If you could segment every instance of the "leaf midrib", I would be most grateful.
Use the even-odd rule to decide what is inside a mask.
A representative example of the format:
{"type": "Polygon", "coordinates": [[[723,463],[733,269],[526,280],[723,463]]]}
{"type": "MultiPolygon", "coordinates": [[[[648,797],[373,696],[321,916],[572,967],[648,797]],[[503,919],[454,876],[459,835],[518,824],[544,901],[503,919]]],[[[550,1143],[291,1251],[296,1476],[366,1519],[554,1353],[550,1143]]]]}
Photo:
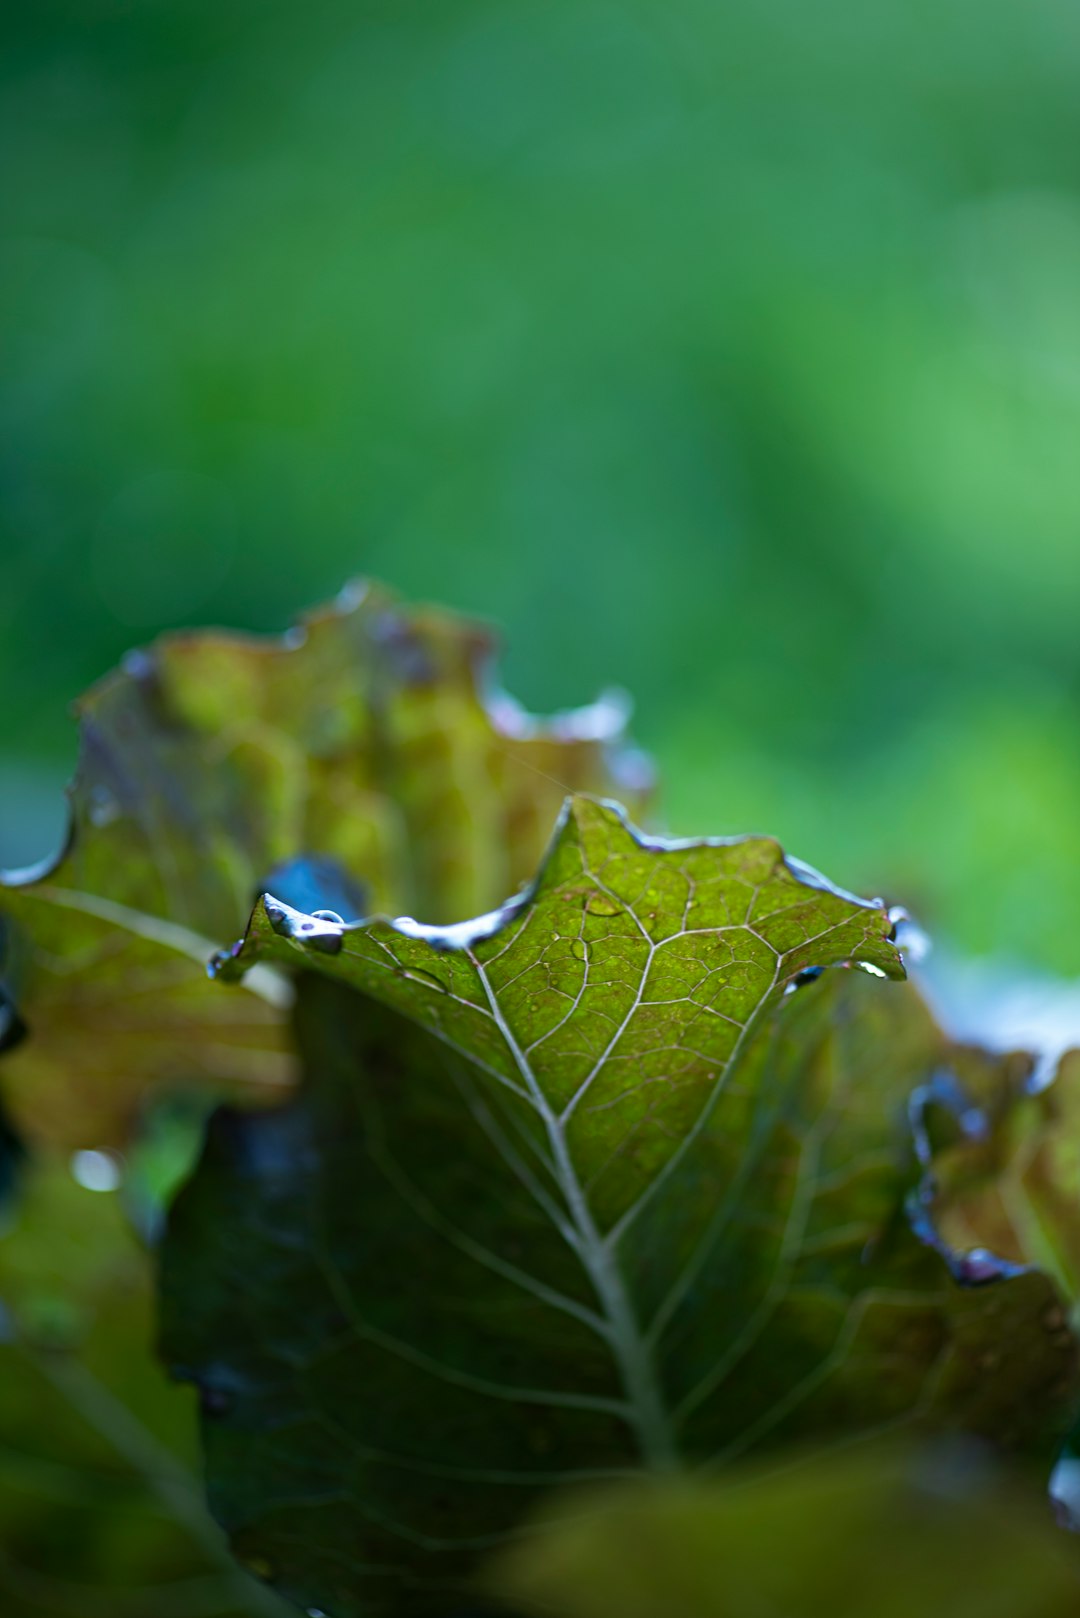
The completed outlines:
{"type": "Polygon", "coordinates": [[[504,1016],[483,963],[471,950],[466,952],[484,990],[494,1020],[527,1089],[533,1105],[544,1126],[552,1154],[555,1176],[570,1215],[573,1245],[595,1291],[607,1328],[606,1333],[628,1402],[628,1414],[644,1460],[654,1471],[673,1471],[679,1464],[678,1450],[650,1348],[643,1337],[610,1244],[598,1231],[570,1153],[563,1118],[552,1109],[526,1056],[504,1016]]]}

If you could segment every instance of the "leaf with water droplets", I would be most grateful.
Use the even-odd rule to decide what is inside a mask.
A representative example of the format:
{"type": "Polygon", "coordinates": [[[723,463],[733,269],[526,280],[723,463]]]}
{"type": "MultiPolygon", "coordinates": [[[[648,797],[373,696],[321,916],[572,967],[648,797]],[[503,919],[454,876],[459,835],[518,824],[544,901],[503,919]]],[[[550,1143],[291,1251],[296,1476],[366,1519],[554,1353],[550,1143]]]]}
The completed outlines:
{"type": "MultiPolygon", "coordinates": [[[[79,701],[80,761],[71,796],[71,835],[65,852],[49,868],[0,878],[0,1041],[11,1045],[24,1023],[33,1035],[3,1061],[5,1090],[16,1122],[30,1140],[86,1149],[123,1141],[148,1092],[197,1080],[230,1093],[272,1095],[292,1074],[282,1023],[290,988],[270,973],[248,977],[251,994],[224,998],[205,981],[209,955],[241,930],[257,894],[268,886],[284,905],[357,916],[369,909],[414,907],[431,921],[448,920],[489,906],[531,875],[566,789],[610,790],[630,766],[642,792],[647,784],[640,761],[620,744],[625,709],[615,700],[543,723],[486,691],[489,633],[450,614],[404,608],[380,587],[356,588],[276,642],[210,631],[170,635],[136,655],[79,701]]],[[[323,917],[303,921],[322,948],[333,948],[334,929],[323,917]]]]}
{"type": "MultiPolygon", "coordinates": [[[[917,1201],[918,1225],[959,1270],[970,1264],[1012,1272],[1034,1267],[1053,1278],[1065,1307],[1075,1320],[1080,1304],[1080,1050],[1065,1053],[1050,1084],[1032,1087],[1033,1061],[1021,1052],[999,1059],[970,1047],[959,1047],[916,1099],[925,1120],[921,1132],[926,1173],[917,1201]]],[[[1049,1331],[1068,1334],[1065,1314],[1055,1305],[1045,1314],[1049,1331]]]]}
{"type": "Polygon", "coordinates": [[[311,949],[297,925],[278,926],[265,901],[217,970],[228,979],[257,964],[301,967],[296,1030],[306,1074],[299,1098],[271,1114],[219,1114],[201,1167],[173,1211],[163,1267],[164,1353],[178,1374],[233,1396],[229,1410],[205,1423],[211,1501],[243,1557],[264,1557],[288,1596],[336,1615],[443,1613],[486,1549],[517,1533],[538,1496],[571,1480],[677,1466],[720,1467],[749,1452],[904,1423],[990,1433],[1046,1457],[1076,1386],[1076,1347],[1032,1327],[1055,1294],[1045,1276],[1027,1273],[993,1288],[963,1290],[906,1225],[903,1200],[916,1175],[907,1150],[906,1096],[938,1063],[943,1039],[913,989],[833,968],[866,961],[893,979],[903,974],[885,910],[834,889],[763,838],[670,845],[640,836],[612,806],[574,799],[533,888],[476,922],[438,929],[399,919],[343,928],[335,954],[311,949]]]}

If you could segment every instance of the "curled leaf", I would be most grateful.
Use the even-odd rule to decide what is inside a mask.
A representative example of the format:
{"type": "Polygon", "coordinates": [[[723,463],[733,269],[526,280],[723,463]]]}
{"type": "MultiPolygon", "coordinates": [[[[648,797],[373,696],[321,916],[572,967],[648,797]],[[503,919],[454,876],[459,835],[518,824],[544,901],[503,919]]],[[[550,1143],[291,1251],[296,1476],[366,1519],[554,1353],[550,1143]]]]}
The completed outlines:
{"type": "Polygon", "coordinates": [[[836,890],[764,839],[667,845],[638,835],[613,806],[574,799],[533,888],[477,922],[439,929],[400,919],[346,927],[265,899],[218,971],[228,977],[259,963],[300,966],[296,1029],[306,1077],[296,1101],[262,1115],[218,1114],[201,1167],[174,1207],[163,1263],[163,1350],[169,1364],[203,1390],[210,1500],[239,1554],[296,1601],[336,1615],[452,1611],[484,1552],[522,1532],[537,1499],[575,1479],[725,1466],[746,1453],[906,1424],[986,1433],[1047,1461],[1077,1387],[1076,1342],[1052,1339],[1037,1323],[1056,1294],[1046,1277],[1028,1273],[993,1289],[963,1291],[907,1227],[903,1207],[915,1171],[907,1149],[906,1098],[937,1062],[942,1038],[914,990],[823,967],[865,964],[894,979],[903,973],[886,911],[836,890]]]}
{"type": "Polygon", "coordinates": [[[404,608],[380,587],[356,587],[275,642],[210,631],[170,635],[136,654],[77,703],[81,744],[68,845],[55,864],[0,881],[0,1039],[10,1044],[24,1023],[33,1035],[3,1061],[6,1092],[16,1122],[30,1141],[91,1148],[124,1140],[145,1097],[156,1088],[200,1082],[234,1095],[275,1093],[293,1076],[281,1015],[291,999],[288,984],[268,973],[249,976],[247,996],[224,998],[205,981],[205,960],[242,927],[256,895],[271,883],[295,903],[359,914],[372,908],[413,906],[431,920],[449,919],[489,905],[530,875],[567,786],[606,791],[628,763],[643,791],[646,776],[620,743],[625,710],[615,701],[544,723],[530,720],[506,698],[487,698],[488,632],[447,613],[404,608]]]}
{"type": "Polygon", "coordinates": [[[928,1241],[937,1246],[958,1273],[1039,1270],[1054,1279],[1062,1302],[1047,1315],[1058,1331],[1067,1333],[1066,1313],[1075,1321],[1080,1299],[1080,1051],[1066,1052],[1050,1085],[1032,1088],[1032,1061],[1021,1052],[997,1059],[968,1046],[954,1049],[915,1100],[926,1121],[920,1133],[926,1173],[914,1204],[918,1226],[928,1241]]]}

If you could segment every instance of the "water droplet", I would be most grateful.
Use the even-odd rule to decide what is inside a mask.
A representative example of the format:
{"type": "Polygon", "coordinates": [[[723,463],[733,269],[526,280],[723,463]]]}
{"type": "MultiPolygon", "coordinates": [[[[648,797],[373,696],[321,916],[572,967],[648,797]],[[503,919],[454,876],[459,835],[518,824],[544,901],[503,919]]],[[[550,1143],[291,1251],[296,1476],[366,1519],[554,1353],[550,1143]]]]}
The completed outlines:
{"type": "Polygon", "coordinates": [[[797,972],[793,977],[787,987],[787,991],[792,991],[802,988],[815,981],[822,975],[824,968],[817,966],[808,966],[797,972]]]}
{"type": "Polygon", "coordinates": [[[242,940],[227,948],[216,951],[207,962],[207,974],[211,979],[215,979],[226,974],[228,969],[236,960],[242,949],[242,940]]]}
{"type": "Polygon", "coordinates": [[[298,911],[276,899],[271,894],[265,894],[262,899],[266,915],[274,932],[308,947],[330,954],[340,953],[343,942],[342,924],[334,912],[310,915],[298,911]],[[334,915],[334,920],[323,919],[328,915],[334,915]]]}
{"type": "Polygon", "coordinates": [[[618,915],[622,913],[622,908],[606,894],[596,892],[592,894],[587,901],[586,908],[590,915],[609,917],[618,915]]]}
{"type": "Polygon", "coordinates": [[[342,927],[344,923],[343,917],[333,910],[327,909],[319,909],[311,912],[313,919],[329,922],[342,927]]]}
{"type": "Polygon", "coordinates": [[[290,936],[288,907],[277,901],[268,894],[263,899],[264,908],[267,918],[273,930],[283,936],[290,936]]]}
{"type": "Polygon", "coordinates": [[[118,1159],[108,1152],[93,1150],[81,1150],[74,1153],[70,1161],[70,1172],[78,1184],[88,1190],[100,1193],[114,1192],[120,1186],[122,1178],[122,1168],[118,1159]]]}
{"type": "Polygon", "coordinates": [[[102,784],[98,784],[90,791],[88,803],[88,813],[91,824],[98,828],[104,828],[116,821],[120,817],[121,811],[119,802],[113,793],[102,784]]]}
{"type": "Polygon", "coordinates": [[[887,973],[872,962],[859,960],[852,963],[857,969],[876,978],[883,979],[887,978],[887,973]]]}
{"type": "Polygon", "coordinates": [[[121,667],[128,676],[138,681],[148,681],[153,679],[155,675],[155,665],[152,655],[143,648],[133,648],[123,655],[121,661],[121,667]]]}
{"type": "Polygon", "coordinates": [[[299,912],[316,916],[325,911],[332,911],[335,917],[345,922],[353,922],[363,916],[367,907],[367,896],[364,887],[340,861],[328,855],[301,854],[279,862],[259,881],[253,900],[261,893],[270,892],[278,902],[286,904],[299,912]]]}
{"type": "Polygon", "coordinates": [[[571,953],[578,959],[582,961],[588,961],[588,947],[584,940],[576,939],[571,943],[571,953]]]}
{"type": "Polygon", "coordinates": [[[443,994],[448,992],[445,984],[435,975],[422,968],[409,967],[404,970],[404,977],[418,982],[443,994]]]}
{"type": "Polygon", "coordinates": [[[369,586],[365,580],[355,579],[347,582],[338,593],[335,604],[339,612],[346,613],[355,611],[362,603],[369,593],[369,586]]]}
{"type": "Polygon", "coordinates": [[[1053,1468],[1048,1485],[1048,1493],[1059,1525],[1073,1532],[1080,1531],[1080,1459],[1067,1444],[1053,1468]]]}
{"type": "Polygon", "coordinates": [[[985,1248],[976,1248],[967,1252],[953,1255],[950,1264],[955,1278],[960,1285],[968,1287],[978,1287],[1023,1274],[1023,1268],[1005,1260],[985,1248]]]}

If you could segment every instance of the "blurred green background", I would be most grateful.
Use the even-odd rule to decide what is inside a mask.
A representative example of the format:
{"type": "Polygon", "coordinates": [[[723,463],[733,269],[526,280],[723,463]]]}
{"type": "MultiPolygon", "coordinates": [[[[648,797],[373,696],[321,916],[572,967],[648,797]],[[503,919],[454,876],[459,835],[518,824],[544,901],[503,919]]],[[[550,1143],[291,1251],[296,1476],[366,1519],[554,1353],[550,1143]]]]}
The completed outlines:
{"type": "Polygon", "coordinates": [[[506,682],[531,707],[562,706],[618,682],[638,697],[637,735],[662,764],[665,821],[681,833],[768,830],[841,881],[905,899],[937,933],[969,953],[1003,952],[1065,974],[1080,972],[1080,18],[1073,0],[507,0],[306,0],[41,0],[4,13],[0,89],[4,200],[0,228],[0,863],[43,855],[60,835],[57,789],[74,759],[65,702],[133,645],[172,625],[209,622],[273,631],[357,572],[496,620],[506,632],[506,682]]]}

